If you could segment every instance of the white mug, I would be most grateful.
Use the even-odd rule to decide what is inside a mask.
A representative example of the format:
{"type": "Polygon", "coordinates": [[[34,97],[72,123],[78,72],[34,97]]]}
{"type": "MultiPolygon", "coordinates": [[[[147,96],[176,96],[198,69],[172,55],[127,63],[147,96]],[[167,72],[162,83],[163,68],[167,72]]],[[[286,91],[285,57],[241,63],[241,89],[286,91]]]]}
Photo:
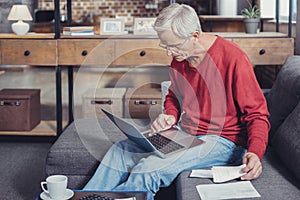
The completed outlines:
{"type": "Polygon", "coordinates": [[[61,175],[53,175],[48,177],[47,177],[46,181],[41,182],[41,186],[44,192],[48,194],[52,199],[62,199],[65,197],[66,193],[67,186],[68,180],[67,176],[61,175]],[[47,191],[44,186],[46,183],[47,187],[47,191]]]}

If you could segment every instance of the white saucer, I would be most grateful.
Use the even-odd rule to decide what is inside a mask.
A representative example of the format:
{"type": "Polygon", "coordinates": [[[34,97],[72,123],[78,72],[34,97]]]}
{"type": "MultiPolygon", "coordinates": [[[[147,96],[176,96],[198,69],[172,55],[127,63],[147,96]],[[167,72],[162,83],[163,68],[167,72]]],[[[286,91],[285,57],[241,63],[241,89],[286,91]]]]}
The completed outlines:
{"type": "Polygon", "coordinates": [[[73,190],[67,189],[66,192],[65,197],[62,199],[52,199],[46,192],[42,192],[40,195],[40,198],[44,200],[66,200],[71,198],[74,194],[73,190]]]}

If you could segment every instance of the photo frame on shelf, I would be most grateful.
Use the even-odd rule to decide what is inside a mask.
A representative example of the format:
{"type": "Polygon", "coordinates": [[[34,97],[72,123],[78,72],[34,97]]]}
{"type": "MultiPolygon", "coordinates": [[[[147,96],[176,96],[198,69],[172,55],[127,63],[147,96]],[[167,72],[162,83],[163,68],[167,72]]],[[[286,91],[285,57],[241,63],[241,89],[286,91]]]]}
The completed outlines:
{"type": "Polygon", "coordinates": [[[156,19],[157,18],[134,18],[134,27],[133,34],[136,35],[155,35],[157,34],[153,27],[154,23],[156,19]]]}
{"type": "Polygon", "coordinates": [[[125,27],[125,20],[122,18],[100,18],[100,35],[116,35],[125,34],[128,33],[124,31],[125,27]]]}

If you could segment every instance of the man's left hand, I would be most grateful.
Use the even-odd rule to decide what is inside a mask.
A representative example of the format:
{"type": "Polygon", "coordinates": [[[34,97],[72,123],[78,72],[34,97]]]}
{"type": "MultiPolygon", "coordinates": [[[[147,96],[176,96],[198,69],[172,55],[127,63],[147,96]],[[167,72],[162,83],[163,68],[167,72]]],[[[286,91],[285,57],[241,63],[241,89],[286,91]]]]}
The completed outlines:
{"type": "Polygon", "coordinates": [[[261,162],[259,158],[256,154],[249,152],[248,152],[244,155],[243,159],[243,163],[246,164],[246,167],[242,169],[242,172],[246,173],[245,175],[240,178],[243,180],[249,180],[256,179],[262,172],[262,166],[261,162]]]}

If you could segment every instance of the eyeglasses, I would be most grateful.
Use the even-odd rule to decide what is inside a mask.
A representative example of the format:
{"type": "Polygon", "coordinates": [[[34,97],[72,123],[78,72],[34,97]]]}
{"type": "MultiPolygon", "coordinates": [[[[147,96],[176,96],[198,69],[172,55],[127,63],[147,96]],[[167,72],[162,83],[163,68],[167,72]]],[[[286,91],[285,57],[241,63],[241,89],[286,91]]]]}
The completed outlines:
{"type": "Polygon", "coordinates": [[[173,52],[177,50],[183,46],[186,42],[186,40],[187,42],[189,38],[185,39],[185,41],[181,43],[173,45],[164,45],[160,43],[159,42],[159,47],[160,47],[166,50],[173,52]]]}

